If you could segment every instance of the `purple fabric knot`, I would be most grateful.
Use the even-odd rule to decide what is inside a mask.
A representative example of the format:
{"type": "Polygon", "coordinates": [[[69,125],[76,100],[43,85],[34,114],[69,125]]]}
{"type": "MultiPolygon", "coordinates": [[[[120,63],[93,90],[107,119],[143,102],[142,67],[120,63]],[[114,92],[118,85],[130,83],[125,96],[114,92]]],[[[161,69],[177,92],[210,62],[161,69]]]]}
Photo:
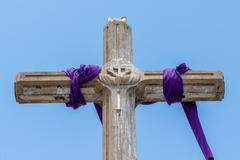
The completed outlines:
{"type": "Polygon", "coordinates": [[[184,63],[180,64],[180,65],[176,67],[176,70],[181,74],[182,74],[188,71],[189,70],[191,69],[184,63]]]}
{"type": "Polygon", "coordinates": [[[80,87],[83,83],[93,80],[96,76],[100,73],[101,69],[99,66],[95,65],[80,65],[80,68],[77,69],[73,68],[68,68],[65,72],[67,75],[71,80],[70,95],[70,99],[68,103],[66,103],[67,106],[76,109],[81,106],[86,104],[86,102],[81,92],[80,87]]]}
{"type": "Polygon", "coordinates": [[[183,63],[182,64],[176,67],[176,69],[174,68],[169,68],[164,70],[163,73],[163,92],[167,102],[169,105],[176,102],[181,102],[185,113],[188,120],[196,138],[201,149],[204,155],[206,160],[214,160],[211,150],[208,144],[206,139],[199,119],[197,110],[197,106],[195,102],[182,102],[182,98],[184,98],[183,93],[183,81],[181,77],[181,74],[183,74],[189,70],[191,70],[185,65],[187,64],[183,63]]]}
{"type": "Polygon", "coordinates": [[[168,68],[163,71],[163,78],[164,76],[163,83],[163,93],[165,97],[167,102],[169,105],[176,102],[180,102],[182,100],[183,96],[183,82],[181,76],[181,74],[185,73],[186,71],[191,70],[185,65],[187,64],[183,63],[182,64],[176,67],[176,69],[174,68],[168,68]]]}

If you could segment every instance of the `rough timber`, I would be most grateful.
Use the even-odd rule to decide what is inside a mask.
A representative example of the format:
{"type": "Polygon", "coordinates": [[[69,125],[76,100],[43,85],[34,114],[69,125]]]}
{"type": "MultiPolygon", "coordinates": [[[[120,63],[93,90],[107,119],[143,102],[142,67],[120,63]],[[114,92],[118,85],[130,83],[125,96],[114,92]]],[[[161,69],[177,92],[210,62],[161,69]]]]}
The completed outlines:
{"type": "MultiPolygon", "coordinates": [[[[102,70],[99,76],[92,81],[80,86],[84,96],[88,102],[95,102],[101,104],[103,108],[103,160],[136,160],[135,120],[135,114],[134,110],[137,104],[144,102],[160,101],[164,101],[162,82],[163,76],[161,71],[145,71],[137,69],[132,63],[132,40],[131,29],[126,22],[125,16],[118,19],[114,19],[110,18],[104,29],[103,62],[102,70]]],[[[69,101],[70,79],[62,72],[26,72],[22,73],[18,73],[15,82],[15,90],[16,100],[20,103],[35,103],[58,102],[62,103],[69,101]]],[[[222,100],[224,95],[224,80],[221,71],[189,71],[182,76],[184,84],[184,97],[183,101],[213,101],[222,100]]]]}

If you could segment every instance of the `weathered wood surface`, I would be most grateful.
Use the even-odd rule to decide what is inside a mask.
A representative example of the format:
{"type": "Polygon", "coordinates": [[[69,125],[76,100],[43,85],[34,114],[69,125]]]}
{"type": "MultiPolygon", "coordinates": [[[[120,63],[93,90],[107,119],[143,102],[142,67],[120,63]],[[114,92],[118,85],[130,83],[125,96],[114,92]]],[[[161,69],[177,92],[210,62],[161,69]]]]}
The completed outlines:
{"type": "MultiPolygon", "coordinates": [[[[96,102],[101,104],[103,109],[103,160],[137,160],[136,151],[135,114],[134,110],[137,104],[144,102],[151,102],[164,101],[162,81],[163,81],[163,75],[162,71],[141,71],[132,64],[132,41],[131,28],[127,25],[125,16],[118,19],[114,19],[110,18],[104,29],[103,62],[102,70],[98,77],[91,81],[81,86],[81,90],[85,98],[89,102],[96,102]]],[[[26,73],[18,73],[15,82],[15,93],[17,102],[22,103],[66,102],[69,100],[70,84],[70,79],[66,76],[64,72],[42,72],[26,73]]],[[[184,97],[183,101],[191,101],[222,100],[224,95],[224,79],[221,71],[189,71],[182,75],[184,86],[184,97]]]]}
{"type": "MultiPolygon", "coordinates": [[[[69,101],[70,83],[70,79],[66,76],[64,72],[24,72],[17,74],[15,84],[15,93],[17,102],[22,103],[61,103],[69,101]]],[[[185,97],[182,101],[216,101],[224,99],[224,79],[222,73],[219,71],[189,71],[182,76],[184,84],[184,93],[185,97]]],[[[154,101],[165,101],[163,94],[163,89],[162,82],[163,76],[161,71],[144,71],[141,75],[141,79],[138,84],[136,88],[137,103],[147,102],[154,101]]],[[[81,86],[81,90],[84,95],[85,99],[89,102],[96,102],[100,103],[102,99],[102,86],[100,80],[97,78],[81,86]]]]}
{"type": "Polygon", "coordinates": [[[104,53],[103,65],[102,70],[99,77],[104,87],[103,92],[103,124],[103,160],[137,160],[136,151],[135,119],[135,98],[136,96],[135,87],[137,83],[140,79],[140,72],[138,72],[132,63],[132,42],[131,28],[127,25],[125,16],[118,19],[109,19],[108,23],[104,29],[104,48],[103,55],[104,53]]]}
{"type": "MultiPolygon", "coordinates": [[[[17,74],[15,82],[15,93],[16,101],[20,103],[64,103],[69,101],[69,97],[71,80],[68,78],[64,72],[23,72],[17,74]]],[[[81,90],[87,102],[97,102],[101,101],[101,97],[100,93],[102,89],[102,86],[97,78],[81,86],[81,90]]]]}
{"type": "MultiPolygon", "coordinates": [[[[224,78],[221,71],[189,71],[182,75],[182,76],[184,87],[184,96],[183,101],[218,101],[223,99],[224,97],[224,78]]],[[[137,88],[137,102],[139,103],[148,102],[152,102],[165,101],[165,99],[163,93],[163,72],[161,71],[144,71],[143,74],[141,81],[138,83],[137,88]]]]}

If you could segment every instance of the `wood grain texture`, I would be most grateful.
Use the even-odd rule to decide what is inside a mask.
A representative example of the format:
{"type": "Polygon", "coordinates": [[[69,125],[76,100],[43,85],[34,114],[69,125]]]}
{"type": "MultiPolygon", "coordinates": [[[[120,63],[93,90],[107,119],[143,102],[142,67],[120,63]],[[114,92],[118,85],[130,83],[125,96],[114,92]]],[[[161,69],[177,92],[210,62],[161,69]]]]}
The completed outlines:
{"type": "MultiPolygon", "coordinates": [[[[64,72],[21,72],[23,73],[18,73],[15,82],[15,94],[17,102],[22,103],[61,103],[68,102],[69,98],[70,86],[70,79],[66,76],[64,72]]],[[[185,97],[182,101],[216,101],[224,99],[224,79],[222,73],[219,71],[189,71],[182,76],[184,84],[184,93],[185,97]]],[[[136,94],[137,103],[147,102],[152,101],[165,101],[163,94],[163,89],[162,82],[163,78],[162,71],[145,71],[141,73],[141,79],[137,85],[136,94]]],[[[96,102],[101,103],[101,96],[103,87],[100,80],[97,78],[81,86],[81,90],[84,95],[85,99],[89,102],[96,102]]]]}
{"type": "MultiPolygon", "coordinates": [[[[15,93],[16,101],[20,103],[65,103],[69,101],[69,97],[71,80],[68,78],[64,72],[23,72],[17,74],[15,82],[15,93]]],[[[97,78],[81,86],[81,90],[87,102],[92,102],[101,103],[101,97],[102,85],[101,85],[99,80],[97,78]]]]}
{"type": "Polygon", "coordinates": [[[115,20],[113,19],[109,21],[104,30],[104,55],[102,71],[99,76],[100,79],[104,87],[103,92],[103,138],[103,160],[137,160],[136,152],[135,119],[135,87],[137,83],[140,79],[141,74],[135,68],[132,62],[132,46],[131,41],[132,37],[130,28],[122,18],[115,20]]]}
{"type": "MultiPolygon", "coordinates": [[[[188,71],[182,75],[183,82],[184,86],[184,96],[183,101],[218,101],[223,99],[224,97],[224,78],[221,71],[188,71]]],[[[137,91],[137,103],[165,101],[165,99],[163,93],[163,72],[161,71],[145,71],[141,74],[143,74],[141,81],[138,83],[136,93],[137,91]]]]}
{"type": "MultiPolygon", "coordinates": [[[[80,86],[80,88],[87,102],[94,102],[100,104],[103,110],[103,160],[137,160],[136,149],[135,108],[137,104],[145,102],[152,102],[165,101],[163,93],[163,71],[141,71],[132,64],[132,38],[131,29],[126,22],[125,16],[118,19],[114,19],[110,18],[104,29],[103,64],[102,70],[97,78],[80,86]]],[[[15,91],[16,101],[20,103],[65,103],[69,101],[69,97],[71,81],[63,72],[23,72],[17,74],[15,82],[15,91]]],[[[184,97],[183,101],[215,101],[224,99],[224,77],[220,71],[188,71],[182,75],[184,86],[184,97]]]]}

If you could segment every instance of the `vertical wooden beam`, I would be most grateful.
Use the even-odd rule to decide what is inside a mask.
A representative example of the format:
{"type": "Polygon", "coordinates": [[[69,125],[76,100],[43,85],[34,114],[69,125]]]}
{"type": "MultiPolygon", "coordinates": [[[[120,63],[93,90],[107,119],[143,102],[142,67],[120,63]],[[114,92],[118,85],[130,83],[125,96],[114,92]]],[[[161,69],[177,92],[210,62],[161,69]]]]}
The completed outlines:
{"type": "Polygon", "coordinates": [[[135,88],[125,89],[119,89],[115,88],[117,89],[112,89],[104,92],[104,99],[103,104],[104,108],[103,117],[103,127],[104,132],[103,137],[103,160],[136,160],[136,153],[135,130],[135,88]]]}
{"type": "Polygon", "coordinates": [[[104,43],[103,50],[104,54],[102,71],[99,77],[102,82],[104,87],[103,92],[103,160],[136,160],[135,119],[135,87],[137,83],[140,79],[140,73],[135,68],[132,63],[132,46],[131,39],[132,39],[130,27],[126,24],[126,18],[121,17],[118,19],[109,19],[108,23],[104,30],[104,43]]]}
{"type": "Polygon", "coordinates": [[[119,19],[115,19],[109,18],[108,22],[105,27],[104,29],[103,48],[103,63],[104,65],[107,63],[112,61],[113,60],[118,60],[123,59],[132,62],[132,41],[131,30],[130,26],[126,23],[126,17],[120,17],[119,19]]]}

